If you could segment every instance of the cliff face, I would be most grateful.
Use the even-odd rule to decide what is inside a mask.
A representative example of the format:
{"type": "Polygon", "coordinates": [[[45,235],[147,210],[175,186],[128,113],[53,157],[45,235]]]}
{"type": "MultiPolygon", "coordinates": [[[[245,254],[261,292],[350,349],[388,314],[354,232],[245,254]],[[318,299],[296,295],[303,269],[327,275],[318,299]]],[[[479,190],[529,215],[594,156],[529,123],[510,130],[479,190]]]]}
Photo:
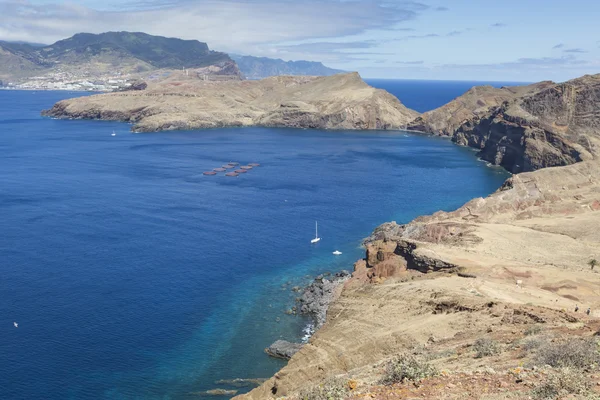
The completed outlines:
{"type": "Polygon", "coordinates": [[[591,158],[593,150],[589,139],[589,135],[596,135],[600,126],[600,74],[581,78],[559,84],[544,82],[528,86],[496,89],[489,87],[474,88],[445,106],[424,114],[411,123],[409,127],[434,134],[450,136],[458,144],[479,149],[481,158],[493,164],[502,166],[513,173],[535,170],[547,167],[568,165],[591,158]]]}
{"type": "Polygon", "coordinates": [[[541,82],[534,85],[496,88],[489,86],[477,86],[472,88],[462,95],[441,107],[431,111],[424,113],[409,124],[408,128],[411,129],[441,136],[453,136],[454,132],[463,124],[468,121],[477,119],[485,115],[490,111],[506,102],[548,86],[553,85],[553,82],[541,82]]]}
{"type": "Polygon", "coordinates": [[[328,77],[273,77],[261,81],[207,82],[196,76],[175,75],[160,83],[149,85],[145,91],[106,94],[60,101],[43,115],[61,118],[118,120],[134,123],[133,130],[138,132],[219,127],[224,126],[257,126],[335,129],[399,129],[419,114],[405,107],[398,99],[383,90],[375,89],[366,84],[356,72],[328,77]]]}

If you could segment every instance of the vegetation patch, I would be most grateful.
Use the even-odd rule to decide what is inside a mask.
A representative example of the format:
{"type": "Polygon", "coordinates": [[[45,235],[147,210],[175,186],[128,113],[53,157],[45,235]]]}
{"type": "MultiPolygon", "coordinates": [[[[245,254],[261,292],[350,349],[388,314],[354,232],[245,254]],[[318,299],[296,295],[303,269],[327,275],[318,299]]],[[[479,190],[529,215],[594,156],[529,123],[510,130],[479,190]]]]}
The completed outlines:
{"type": "Polygon", "coordinates": [[[428,363],[413,356],[402,355],[388,363],[385,374],[381,381],[382,384],[387,385],[409,381],[417,383],[426,378],[434,376],[438,374],[437,369],[428,363]]]}
{"type": "Polygon", "coordinates": [[[477,339],[473,345],[473,348],[475,352],[475,358],[481,358],[496,355],[501,353],[502,349],[501,345],[496,341],[492,339],[486,338],[477,339]]]}
{"type": "Polygon", "coordinates": [[[579,371],[576,371],[566,368],[551,372],[545,381],[532,390],[532,395],[533,399],[541,400],[554,399],[558,399],[570,395],[585,395],[586,400],[590,398],[589,396],[592,385],[588,377],[579,371]]]}
{"type": "Polygon", "coordinates": [[[342,378],[330,378],[321,384],[301,391],[299,395],[299,400],[342,400],[347,398],[350,391],[356,388],[356,381],[348,381],[342,378]]]}
{"type": "Polygon", "coordinates": [[[598,351],[598,346],[594,338],[587,338],[585,339],[577,338],[561,343],[548,343],[539,347],[533,364],[541,366],[548,365],[557,368],[588,368],[596,366],[600,363],[600,354],[598,351]]]}
{"type": "Polygon", "coordinates": [[[542,332],[542,326],[538,324],[534,324],[536,325],[532,325],[527,328],[524,333],[527,336],[536,335],[542,332]]]}

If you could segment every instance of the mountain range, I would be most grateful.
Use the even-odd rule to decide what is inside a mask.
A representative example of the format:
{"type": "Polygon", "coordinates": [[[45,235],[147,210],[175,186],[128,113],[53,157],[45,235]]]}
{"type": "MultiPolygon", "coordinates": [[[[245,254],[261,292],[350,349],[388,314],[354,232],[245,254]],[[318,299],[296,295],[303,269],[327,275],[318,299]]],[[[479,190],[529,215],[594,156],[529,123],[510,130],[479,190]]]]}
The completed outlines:
{"type": "Polygon", "coordinates": [[[245,56],[232,54],[230,56],[235,60],[243,74],[249,79],[262,79],[270,76],[287,75],[328,76],[345,72],[345,71],[334,69],[327,67],[320,62],[314,62],[301,60],[299,61],[285,61],[281,59],[275,59],[264,57],[245,56]]]}
{"type": "Polygon", "coordinates": [[[46,83],[49,80],[64,82],[86,80],[95,81],[123,76],[142,77],[155,70],[203,69],[202,75],[231,75],[238,78],[244,75],[251,79],[262,78],[275,75],[331,75],[342,71],[330,69],[318,62],[298,61],[287,62],[282,60],[247,56],[236,56],[232,58],[226,53],[210,50],[207,44],[196,40],[185,40],[151,35],[139,32],[108,32],[99,34],[80,33],[50,45],[44,45],[29,43],[0,41],[0,86],[9,82],[24,82],[36,77],[44,77],[46,83]]]}

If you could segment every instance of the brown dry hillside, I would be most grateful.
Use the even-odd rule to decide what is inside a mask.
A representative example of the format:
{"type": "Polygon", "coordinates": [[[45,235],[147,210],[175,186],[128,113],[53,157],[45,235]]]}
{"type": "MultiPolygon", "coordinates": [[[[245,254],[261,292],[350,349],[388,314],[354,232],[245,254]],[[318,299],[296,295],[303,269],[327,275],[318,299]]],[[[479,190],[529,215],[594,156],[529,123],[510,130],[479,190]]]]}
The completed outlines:
{"type": "Polygon", "coordinates": [[[63,118],[121,120],[134,123],[133,131],[149,131],[204,128],[227,126],[260,126],[335,129],[400,129],[419,114],[405,107],[399,100],[385,91],[373,88],[365,83],[356,72],[325,77],[299,77],[285,76],[269,78],[257,81],[206,82],[196,78],[177,75],[159,83],[149,85],[148,90],[106,94],[61,101],[44,114],[49,116],[63,118]]]}

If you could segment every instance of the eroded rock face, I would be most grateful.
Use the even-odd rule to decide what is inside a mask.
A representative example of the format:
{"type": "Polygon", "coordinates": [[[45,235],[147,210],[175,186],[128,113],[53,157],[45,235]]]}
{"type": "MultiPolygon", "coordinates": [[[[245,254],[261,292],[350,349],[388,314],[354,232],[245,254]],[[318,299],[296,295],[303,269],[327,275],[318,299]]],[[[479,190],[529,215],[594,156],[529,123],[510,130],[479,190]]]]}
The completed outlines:
{"type": "Polygon", "coordinates": [[[315,329],[319,328],[325,323],[328,308],[335,297],[337,290],[344,282],[350,278],[350,273],[346,271],[341,271],[328,279],[321,276],[316,278],[304,291],[302,295],[299,299],[300,309],[300,313],[312,316],[315,321],[315,329]]]}
{"type": "Polygon", "coordinates": [[[407,128],[441,136],[453,136],[457,129],[467,121],[476,120],[484,116],[491,110],[501,105],[505,102],[552,85],[552,82],[542,82],[533,85],[509,87],[495,88],[491,86],[478,86],[472,88],[462,95],[445,105],[434,110],[425,113],[418,117],[409,124],[407,128]]]}
{"type": "Polygon", "coordinates": [[[593,149],[588,136],[597,136],[600,128],[600,115],[597,111],[600,107],[600,75],[592,75],[559,84],[544,82],[528,86],[500,88],[476,87],[446,105],[417,117],[408,127],[437,135],[451,136],[455,143],[480,150],[480,157],[495,165],[500,165],[512,173],[526,172],[548,167],[568,165],[592,158],[593,149]]]}
{"type": "Polygon", "coordinates": [[[268,355],[276,358],[289,359],[297,352],[301,349],[303,345],[298,343],[294,343],[283,340],[278,340],[265,349],[265,351],[268,355]]]}
{"type": "Polygon", "coordinates": [[[106,94],[65,100],[57,103],[51,109],[44,111],[43,115],[59,118],[115,120],[134,123],[132,130],[139,132],[236,126],[255,126],[330,129],[401,129],[420,114],[407,108],[395,97],[383,90],[372,88],[363,81],[356,72],[326,77],[273,77],[258,81],[204,81],[200,73],[197,77],[174,75],[163,82],[151,84],[146,90],[106,94]]]}

